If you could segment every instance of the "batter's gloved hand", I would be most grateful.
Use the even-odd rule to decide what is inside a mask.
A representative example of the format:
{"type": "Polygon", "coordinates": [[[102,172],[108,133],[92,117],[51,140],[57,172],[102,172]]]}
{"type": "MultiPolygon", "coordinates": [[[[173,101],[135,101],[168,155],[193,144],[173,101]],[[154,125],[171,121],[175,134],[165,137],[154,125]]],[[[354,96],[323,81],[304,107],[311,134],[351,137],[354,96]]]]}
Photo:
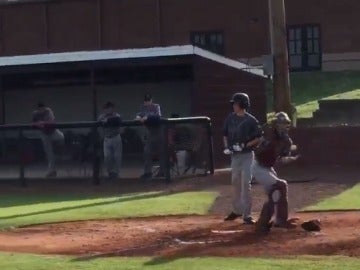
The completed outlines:
{"type": "Polygon", "coordinates": [[[292,144],[290,148],[290,151],[293,152],[298,151],[298,149],[297,145],[292,144]]]}
{"type": "Polygon", "coordinates": [[[321,224],[319,219],[313,219],[315,220],[310,220],[302,223],[301,226],[304,230],[309,231],[321,231],[321,227],[320,226],[321,224]]]}
{"type": "Polygon", "coordinates": [[[233,147],[232,147],[235,152],[241,152],[243,150],[244,146],[244,144],[239,145],[241,144],[235,144],[237,145],[233,145],[233,147]]]}
{"type": "Polygon", "coordinates": [[[225,150],[223,151],[225,155],[231,155],[233,153],[230,149],[226,148],[227,149],[223,149],[225,150]]]}

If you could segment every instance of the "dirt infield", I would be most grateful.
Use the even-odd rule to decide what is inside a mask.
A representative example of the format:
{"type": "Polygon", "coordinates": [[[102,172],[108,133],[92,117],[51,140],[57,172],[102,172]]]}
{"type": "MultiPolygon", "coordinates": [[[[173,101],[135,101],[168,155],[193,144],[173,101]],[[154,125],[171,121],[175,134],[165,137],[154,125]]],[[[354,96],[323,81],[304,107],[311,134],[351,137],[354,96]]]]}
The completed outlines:
{"type": "MultiPolygon", "coordinates": [[[[170,259],[181,257],[202,256],[219,256],[268,257],[292,255],[344,255],[360,257],[360,211],[349,212],[302,213],[297,215],[302,220],[321,218],[323,230],[319,233],[307,233],[299,227],[294,230],[273,229],[269,235],[265,236],[256,234],[251,226],[244,226],[239,222],[223,223],[222,218],[230,209],[232,194],[229,171],[204,178],[186,179],[174,182],[170,185],[162,183],[139,183],[135,181],[114,183],[98,186],[70,181],[66,182],[34,182],[28,189],[21,189],[13,185],[2,184],[0,194],[32,195],[41,194],[71,194],[113,196],[141,192],[160,191],[164,194],[172,194],[190,191],[216,191],[219,195],[210,210],[208,216],[175,216],[74,222],[33,226],[9,230],[0,232],[0,251],[21,252],[43,254],[59,254],[74,255],[82,259],[113,256],[153,256],[155,260],[163,258],[170,259]]],[[[358,183],[359,168],[353,168],[318,167],[308,168],[294,167],[281,172],[282,177],[289,180],[289,207],[291,212],[295,212],[328,197],[336,195],[358,183]]],[[[252,191],[254,213],[260,211],[265,198],[263,188],[259,185],[254,185],[252,191]]],[[[6,203],[1,207],[9,207],[6,203]]]]}
{"type": "Polygon", "coordinates": [[[150,256],[172,258],[172,257],[199,256],[266,256],[307,255],[343,255],[360,257],[360,212],[327,212],[323,213],[302,213],[298,215],[300,221],[315,218],[321,218],[322,232],[312,233],[303,231],[299,226],[295,230],[274,229],[266,236],[255,233],[253,226],[243,225],[239,222],[223,223],[220,216],[181,216],[159,217],[112,220],[74,222],[42,225],[16,229],[0,233],[0,251],[25,252],[43,254],[59,254],[76,255],[84,259],[106,256],[150,256]]]}

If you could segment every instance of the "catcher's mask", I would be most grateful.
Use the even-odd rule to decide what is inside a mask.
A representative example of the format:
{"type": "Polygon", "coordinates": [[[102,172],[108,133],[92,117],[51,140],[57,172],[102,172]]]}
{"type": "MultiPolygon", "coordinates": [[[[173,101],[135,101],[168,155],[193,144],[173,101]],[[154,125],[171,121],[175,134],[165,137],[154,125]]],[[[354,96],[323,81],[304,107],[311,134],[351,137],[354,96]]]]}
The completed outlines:
{"type": "Polygon", "coordinates": [[[280,112],[275,114],[275,118],[273,121],[273,125],[277,133],[280,137],[285,136],[287,135],[290,129],[291,123],[291,121],[288,115],[284,112],[280,112]]]}

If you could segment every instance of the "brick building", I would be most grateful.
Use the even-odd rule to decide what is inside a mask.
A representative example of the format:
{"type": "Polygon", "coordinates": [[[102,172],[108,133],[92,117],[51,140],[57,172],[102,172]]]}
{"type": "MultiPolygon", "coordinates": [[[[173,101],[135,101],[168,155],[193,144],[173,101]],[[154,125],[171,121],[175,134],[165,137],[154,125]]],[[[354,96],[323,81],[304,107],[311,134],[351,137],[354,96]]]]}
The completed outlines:
{"type": "MultiPolygon", "coordinates": [[[[247,91],[252,99],[253,113],[264,122],[266,114],[265,79],[261,74],[261,70],[253,67],[262,64],[265,56],[270,54],[268,0],[43,0],[22,0],[14,1],[0,0],[0,119],[2,123],[28,122],[34,105],[40,99],[54,108],[59,121],[91,120],[95,118],[102,103],[112,98],[118,105],[125,118],[132,118],[144,92],[150,90],[162,105],[166,117],[173,111],[183,116],[196,115],[209,115],[214,121],[216,157],[221,157],[221,127],[223,119],[230,109],[227,104],[229,96],[235,91],[247,91]],[[137,50],[137,55],[126,57],[129,48],[153,48],[148,50],[137,50]],[[205,49],[201,50],[188,44],[205,49]]],[[[360,9],[360,0],[305,0],[299,1],[285,0],[287,13],[289,58],[291,70],[337,70],[360,69],[360,36],[356,10],[360,9]]]]}
{"type": "MultiPolygon", "coordinates": [[[[0,55],[13,55],[71,51],[158,47],[193,44],[226,56],[253,64],[262,64],[262,56],[270,54],[267,0],[225,0],[221,1],[215,0],[23,0],[13,1],[3,0],[0,6],[0,55]]],[[[339,70],[360,68],[360,31],[356,27],[358,20],[356,10],[360,9],[360,2],[356,0],[335,1],[331,0],[306,0],[300,1],[286,0],[290,61],[293,70],[339,70]]]]}

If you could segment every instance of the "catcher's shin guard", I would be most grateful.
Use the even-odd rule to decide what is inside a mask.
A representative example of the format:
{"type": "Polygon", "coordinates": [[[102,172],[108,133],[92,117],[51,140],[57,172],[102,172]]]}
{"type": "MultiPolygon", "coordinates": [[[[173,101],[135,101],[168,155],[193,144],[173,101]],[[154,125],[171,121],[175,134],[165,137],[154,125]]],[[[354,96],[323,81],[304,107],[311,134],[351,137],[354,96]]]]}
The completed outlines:
{"type": "Polygon", "coordinates": [[[274,184],[272,188],[268,194],[268,200],[263,206],[256,228],[257,231],[264,231],[269,230],[269,225],[272,217],[274,213],[275,207],[276,205],[276,224],[274,225],[284,226],[287,224],[288,216],[288,202],[287,193],[288,189],[287,182],[283,180],[278,180],[276,184],[274,184]]]}
{"type": "Polygon", "coordinates": [[[270,221],[274,213],[274,203],[271,197],[271,194],[269,194],[269,198],[267,202],[265,202],[262,208],[260,216],[256,224],[256,231],[261,232],[266,232],[270,230],[270,221]]]}
{"type": "Polygon", "coordinates": [[[277,182],[275,185],[275,189],[273,190],[272,197],[274,197],[274,193],[278,192],[279,196],[277,201],[273,201],[276,205],[276,225],[283,225],[287,223],[288,217],[288,186],[286,181],[282,180],[277,182]]]}

